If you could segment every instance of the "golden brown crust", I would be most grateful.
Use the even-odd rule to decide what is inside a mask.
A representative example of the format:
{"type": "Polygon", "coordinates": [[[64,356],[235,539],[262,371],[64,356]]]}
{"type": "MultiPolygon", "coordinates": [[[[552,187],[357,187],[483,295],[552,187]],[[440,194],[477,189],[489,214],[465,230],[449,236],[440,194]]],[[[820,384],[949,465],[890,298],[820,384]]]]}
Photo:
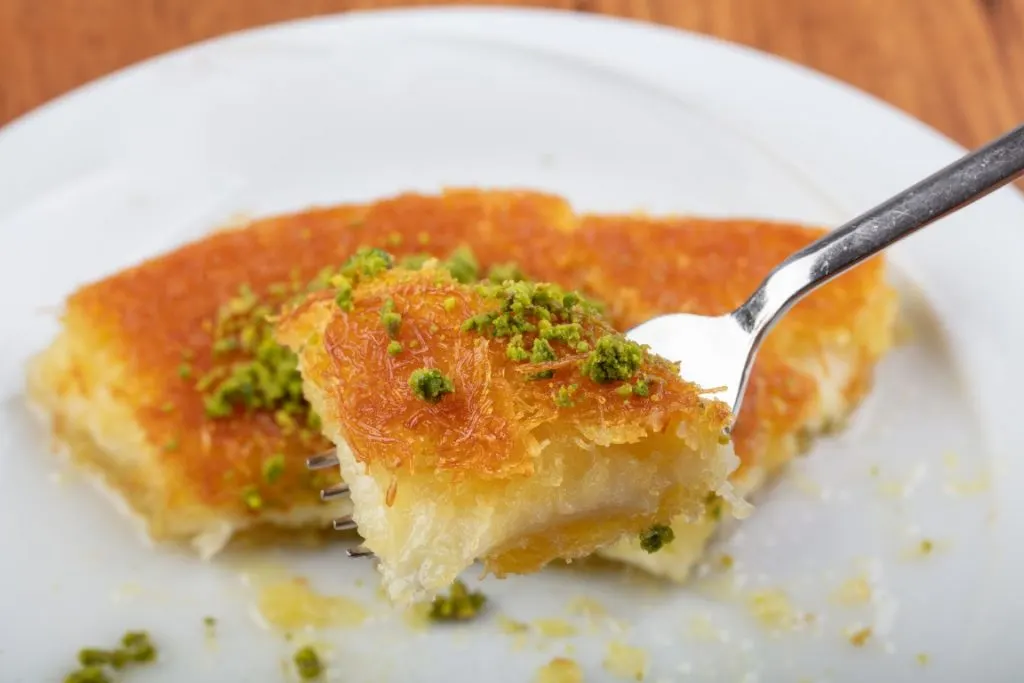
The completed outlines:
{"type": "Polygon", "coordinates": [[[446,255],[461,244],[472,243],[482,261],[500,263],[514,241],[529,242],[527,235],[541,233],[573,216],[562,199],[530,193],[457,191],[438,197],[403,196],[369,205],[320,209],[260,220],[242,228],[221,231],[78,290],[68,300],[64,320],[65,334],[89,337],[94,347],[124,362],[124,372],[99,384],[87,383],[88,358],[81,358],[69,374],[86,394],[105,389],[123,397],[170,480],[176,482],[163,504],[172,507],[194,503],[250,516],[267,509],[286,511],[296,505],[316,504],[316,491],[325,484],[325,476],[306,472],[304,457],[330,446],[326,440],[299,432],[285,433],[269,413],[236,411],[232,417],[212,420],[205,413],[202,393],[195,388],[196,381],[214,367],[212,323],[220,306],[246,285],[261,295],[277,283],[310,280],[324,267],[340,264],[360,246],[385,246],[398,256],[430,251],[446,255]],[[285,456],[285,475],[271,486],[262,481],[262,462],[276,453],[285,456]],[[250,510],[242,496],[255,489],[264,503],[260,511],[250,510]],[[179,372],[183,364],[190,366],[190,377],[183,379],[179,372]]]}
{"type": "MultiPolygon", "coordinates": [[[[315,296],[279,322],[279,338],[296,350],[312,335],[327,351],[320,366],[303,368],[304,378],[328,390],[331,413],[322,418],[339,424],[356,459],[368,465],[377,463],[392,471],[422,469],[465,473],[488,479],[532,474],[535,431],[557,420],[569,421],[582,430],[593,424],[627,442],[667,428],[670,421],[696,422],[719,431],[729,422],[729,409],[721,402],[701,399],[700,388],[681,379],[674,365],[647,354],[636,376],[646,379],[650,395],[622,397],[618,392],[624,381],[598,383],[582,374],[581,365],[588,355],[558,341],[552,341],[559,360],[543,363],[515,362],[507,356],[508,338],[496,338],[461,329],[465,320],[496,309],[501,303],[476,286],[459,284],[444,270],[429,268],[420,271],[392,270],[356,288],[352,311],[342,311],[327,292],[315,296]],[[409,376],[419,368],[436,368],[453,381],[455,391],[433,405],[416,397],[409,385],[409,376]],[[391,338],[381,322],[381,310],[388,299],[402,318],[398,333],[391,338]],[[558,407],[554,396],[562,388],[574,387],[571,406],[558,407]],[[404,349],[393,356],[386,351],[391,340],[401,343],[404,349]],[[554,370],[553,378],[530,380],[531,375],[554,370]]],[[[600,337],[617,333],[595,314],[580,317],[581,337],[592,345],[600,337]]],[[[537,334],[527,334],[524,339],[528,348],[537,334]]]]}
{"type": "MultiPolygon", "coordinates": [[[[608,305],[611,323],[621,330],[656,313],[679,310],[716,314],[735,306],[782,257],[820,234],[814,229],[752,221],[575,216],[563,199],[538,193],[459,190],[432,197],[405,195],[370,204],[314,210],[256,221],[245,228],[219,232],[77,290],[67,301],[64,336],[83,340],[61,378],[51,378],[52,411],[64,395],[92,396],[102,391],[123,402],[140,429],[169,487],[163,504],[169,507],[206,506],[211,513],[258,516],[269,510],[283,511],[315,502],[315,490],[325,483],[304,469],[303,457],[328,444],[324,439],[283,430],[267,412],[237,410],[231,417],[210,420],[194,382],[214,365],[212,322],[220,306],[246,284],[260,295],[276,283],[311,280],[323,267],[338,265],[360,246],[380,246],[400,256],[424,252],[445,258],[457,245],[470,245],[483,267],[515,260],[529,277],[584,290],[608,305]],[[273,454],[285,455],[285,475],[272,486],[262,481],[261,464],[273,454]],[[118,359],[117,372],[97,373],[89,367],[94,356],[118,359]],[[266,506],[254,512],[242,502],[242,493],[255,487],[266,506]],[[192,368],[190,379],[178,376],[184,358],[192,368]]],[[[804,301],[771,333],[755,367],[744,411],[735,432],[737,454],[748,463],[763,457],[767,442],[798,429],[807,419],[817,393],[814,378],[793,368],[790,358],[819,355],[860,331],[849,321],[891,295],[882,283],[882,262],[878,258],[841,277],[804,301]]],[[[871,364],[883,349],[864,348],[858,382],[848,390],[851,396],[866,390],[871,364]]]]}

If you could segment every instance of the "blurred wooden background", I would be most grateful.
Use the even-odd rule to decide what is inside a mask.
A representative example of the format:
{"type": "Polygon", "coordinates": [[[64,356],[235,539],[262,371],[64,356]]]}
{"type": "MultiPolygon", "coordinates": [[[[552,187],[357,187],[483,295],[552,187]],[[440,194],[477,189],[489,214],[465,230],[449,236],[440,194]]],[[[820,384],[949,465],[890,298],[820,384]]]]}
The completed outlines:
{"type": "MultiPolygon", "coordinates": [[[[512,4],[618,15],[666,24],[754,46],[830,74],[893,103],[965,145],[975,145],[1024,120],[1024,0],[533,0],[510,2],[477,0],[476,4],[512,4]]],[[[67,90],[138,60],[226,32],[292,18],[352,9],[460,3],[421,0],[0,0],[0,125],[67,90]]]]}

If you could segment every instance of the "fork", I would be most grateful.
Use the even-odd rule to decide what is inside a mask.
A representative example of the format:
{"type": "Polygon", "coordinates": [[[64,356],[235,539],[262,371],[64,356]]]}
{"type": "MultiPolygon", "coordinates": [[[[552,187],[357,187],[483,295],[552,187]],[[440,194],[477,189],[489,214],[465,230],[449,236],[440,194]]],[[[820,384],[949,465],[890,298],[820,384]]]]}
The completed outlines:
{"type": "MultiPolygon", "coordinates": [[[[745,389],[757,351],[767,332],[802,298],[825,283],[927,225],[978,200],[1024,173],[1024,124],[953,163],[834,230],[782,261],[739,308],[728,314],[713,317],[684,313],[660,315],[628,331],[627,338],[649,347],[656,354],[680,363],[683,377],[703,387],[725,387],[715,396],[730,406],[734,417],[739,414],[745,389]]],[[[333,449],[307,459],[309,469],[336,467],[339,463],[333,449]]],[[[326,502],[348,495],[349,486],[341,482],[320,492],[326,502]]],[[[349,530],[357,528],[350,515],[333,520],[334,529],[349,530]]],[[[372,556],[372,552],[361,545],[347,552],[354,557],[372,556]]]]}

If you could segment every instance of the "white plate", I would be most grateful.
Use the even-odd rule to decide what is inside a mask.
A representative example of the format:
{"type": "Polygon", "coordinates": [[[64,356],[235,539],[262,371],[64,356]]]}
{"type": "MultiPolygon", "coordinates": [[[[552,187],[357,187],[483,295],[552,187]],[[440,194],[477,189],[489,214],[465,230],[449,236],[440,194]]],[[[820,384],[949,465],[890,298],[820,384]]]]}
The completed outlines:
{"type": "MultiPolygon", "coordinates": [[[[539,187],[565,194],[581,209],[674,211],[839,222],[954,158],[961,151],[914,121],[844,86],[761,54],[670,30],[613,20],[543,12],[458,10],[353,15],[302,22],[235,35],[148,62],[74,92],[0,133],[0,410],[0,681],[59,680],[80,645],[108,643],[127,627],[148,628],[162,647],[159,665],[132,673],[131,681],[275,681],[294,646],[251,620],[253,590],[240,582],[238,564],[207,564],[167,550],[146,548],[112,507],[81,482],[54,483],[59,466],[23,403],[24,360],[47,343],[56,329],[52,308],[75,286],[180,243],[240,213],[252,215],[454,184],[539,187]],[[203,615],[220,619],[216,648],[204,644],[203,615]]],[[[275,561],[309,577],[319,589],[362,599],[374,616],[362,629],[318,634],[333,659],[332,681],[460,680],[527,681],[540,664],[570,647],[590,680],[607,680],[602,655],[611,639],[642,646],[650,653],[648,680],[1011,680],[1024,660],[1019,643],[1024,506],[1010,491],[1021,485],[1024,430],[1014,405],[1022,375],[1019,254],[1024,253],[1024,201],[1006,189],[896,248],[892,258],[921,294],[909,300],[914,339],[884,362],[876,391],[845,435],[819,444],[726,545],[747,583],[737,594],[648,587],[606,576],[557,571],[483,585],[496,607],[488,619],[468,627],[413,633],[374,596],[371,567],[333,552],[282,555],[275,561]],[[566,618],[566,603],[578,595],[597,597],[617,619],[558,641],[530,637],[522,650],[497,627],[497,611],[517,619],[566,618]],[[771,634],[751,616],[742,596],[757,587],[784,589],[795,606],[818,617],[800,632],[771,634]],[[861,608],[839,607],[828,599],[840,584],[866,570],[876,601],[861,608]],[[911,562],[904,555],[922,536],[937,540],[934,556],[911,562]],[[859,624],[875,629],[865,648],[854,648],[843,633],[859,624]]]]}

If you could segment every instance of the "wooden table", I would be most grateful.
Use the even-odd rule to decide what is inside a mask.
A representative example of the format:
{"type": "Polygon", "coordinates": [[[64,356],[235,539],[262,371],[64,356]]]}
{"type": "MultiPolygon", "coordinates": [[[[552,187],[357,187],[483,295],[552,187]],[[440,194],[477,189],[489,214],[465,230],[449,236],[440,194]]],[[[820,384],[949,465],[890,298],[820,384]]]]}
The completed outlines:
{"type": "MultiPolygon", "coordinates": [[[[1024,120],[1024,0],[537,0],[515,3],[478,0],[477,4],[511,4],[543,6],[637,18],[709,34],[760,48],[831,74],[891,102],[966,145],[975,145],[1024,120]]],[[[454,3],[407,0],[0,0],[0,125],[71,88],[146,57],[225,32],[297,17],[354,9],[454,3]]]]}

